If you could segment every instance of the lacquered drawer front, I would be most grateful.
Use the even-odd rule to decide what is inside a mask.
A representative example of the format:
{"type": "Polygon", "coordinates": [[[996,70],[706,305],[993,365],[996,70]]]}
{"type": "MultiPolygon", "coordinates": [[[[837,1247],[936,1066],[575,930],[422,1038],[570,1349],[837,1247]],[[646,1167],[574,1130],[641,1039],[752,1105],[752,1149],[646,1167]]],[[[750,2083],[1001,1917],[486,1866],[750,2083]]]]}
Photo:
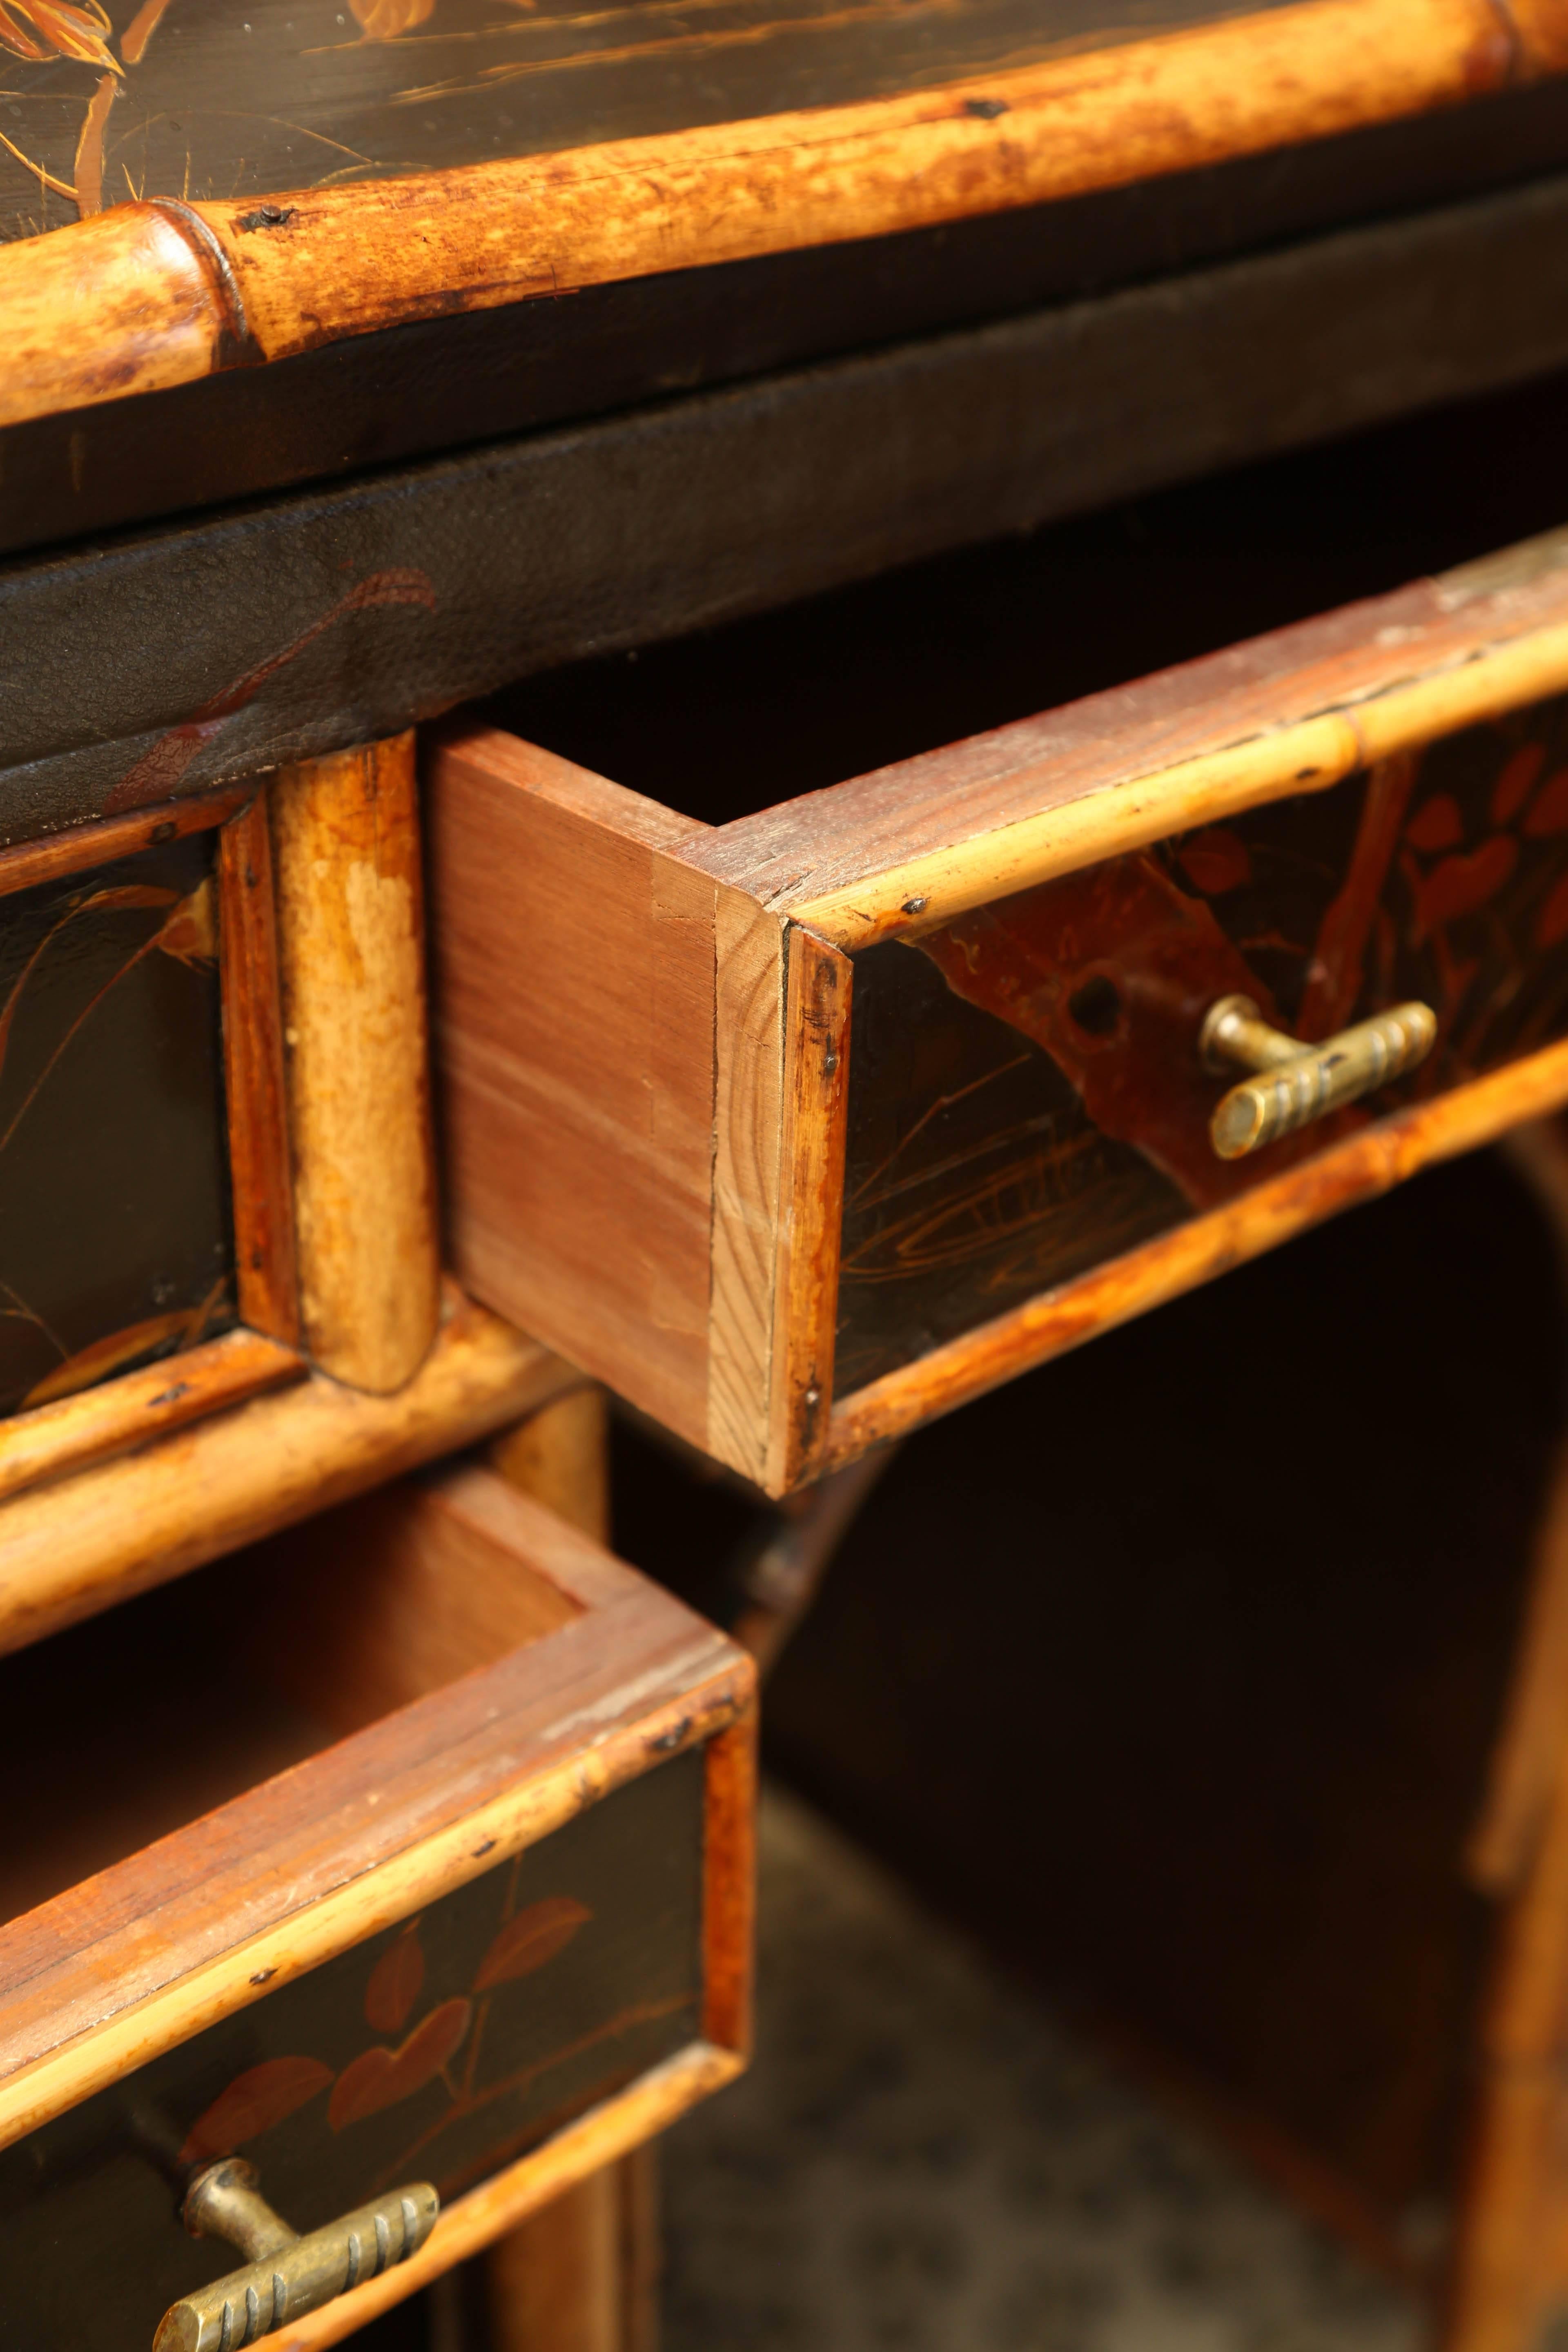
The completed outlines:
{"type": "Polygon", "coordinates": [[[185,2167],[220,2155],[241,2154],[258,2167],[269,2201],[306,2231],[411,2179],[433,2181],[446,2203],[700,2036],[702,1996],[703,1757],[690,1753],[625,1788],[549,1839],[132,2074],[0,2156],[0,2273],[6,2282],[0,2340],[37,2352],[146,2352],[160,2315],[177,2297],[235,2266],[222,2247],[189,2239],[176,2211],[185,2167]]]}
{"type": "Polygon", "coordinates": [[[1560,698],[1459,733],[1318,793],[1300,793],[969,911],[940,929],[863,950],[855,958],[836,1378],[840,1397],[1289,1167],[1400,1105],[1430,1097],[1568,1034],[1568,707],[1560,698]],[[1196,1041],[1208,1005],[1240,992],[1295,1036],[1319,1040],[1390,1005],[1418,999],[1437,1014],[1437,1044],[1417,1071],[1302,1132],[1235,1161],[1215,1155],[1208,1122],[1227,1081],[1202,1066],[1196,1041]]]}

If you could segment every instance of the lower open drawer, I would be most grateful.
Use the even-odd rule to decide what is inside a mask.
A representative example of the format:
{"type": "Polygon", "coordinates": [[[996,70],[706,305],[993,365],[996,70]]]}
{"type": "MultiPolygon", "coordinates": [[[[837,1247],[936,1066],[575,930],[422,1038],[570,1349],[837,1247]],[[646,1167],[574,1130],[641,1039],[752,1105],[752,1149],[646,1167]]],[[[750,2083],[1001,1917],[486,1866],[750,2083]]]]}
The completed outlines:
{"type": "MultiPolygon", "coordinates": [[[[653,2132],[743,2063],[750,1968],[751,1664],[702,1620],[486,1470],[391,1488],[12,1658],[0,1668],[0,1724],[7,1828],[0,1934],[0,2341],[34,2352],[148,2352],[165,2309],[244,2264],[242,2253],[182,2226],[181,2201],[202,2168],[229,2157],[252,2166],[268,2203],[306,2234],[411,2183],[435,2189],[442,2213],[416,2252],[366,2240],[360,2284],[268,2336],[280,2347],[328,2344],[574,2180],[653,2132]]],[[[226,2348],[266,2332],[239,2299],[226,2348]]]]}

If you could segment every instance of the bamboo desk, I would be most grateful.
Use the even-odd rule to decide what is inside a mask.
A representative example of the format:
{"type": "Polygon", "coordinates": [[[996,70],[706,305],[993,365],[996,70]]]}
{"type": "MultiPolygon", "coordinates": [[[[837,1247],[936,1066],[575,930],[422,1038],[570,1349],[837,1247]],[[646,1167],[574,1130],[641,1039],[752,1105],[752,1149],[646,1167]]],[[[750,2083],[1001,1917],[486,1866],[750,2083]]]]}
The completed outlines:
{"type": "MultiPolygon", "coordinates": [[[[681,812],[544,753],[458,733],[436,751],[437,959],[459,993],[514,946],[500,898],[450,892],[466,788],[581,835],[557,908],[583,913],[593,856],[655,898],[603,902],[628,1022],[643,1003],[617,960],[651,905],[696,977],[694,1028],[667,1022],[616,1081],[659,1103],[658,1144],[679,1162],[678,1282],[626,1286],[613,1264],[563,1279],[547,1222],[494,1213],[494,1139],[459,1118],[447,1227],[469,1293],[446,1284],[426,1063],[413,730],[479,694],[1423,409],[1519,385],[1568,364],[1557,282],[1568,251],[1568,15],[1560,0],[1135,0],[1112,37],[1089,0],[873,1],[832,15],[743,0],[568,12],[496,0],[3,0],[0,26],[0,867],[12,1004],[48,1012],[12,1121],[42,1099],[100,996],[183,1039],[152,1095],[100,1025],[98,1150],[37,1163],[8,1231],[29,1238],[5,1324],[0,1643],[35,1643],[430,1459],[498,1433],[601,1375],[776,1491],[1016,1368],[1064,1333],[1026,1298],[1003,1339],[973,1320],[834,1402],[843,993],[851,958],[928,915],[926,957],[952,979],[977,908],[1245,813],[1332,773],[1394,839],[1426,749],[1506,720],[1545,747],[1563,688],[1560,545],[1283,641],[1217,660],[1235,690],[1167,684],[1089,714],[1100,799],[1064,850],[1051,813],[1082,743],[1016,737],[981,793],[965,749],[829,797],[826,831],[734,805],[704,849],[681,812]],[[733,1137],[717,1152],[719,1072],[785,1189],[746,1191],[733,1137]],[[130,1168],[147,1173],[124,1251],[92,1203],[130,1168]],[[1197,800],[1157,750],[1176,707],[1185,755],[1215,770],[1197,800]],[[153,1181],[149,1129],[184,1139],[174,1192],[153,1181]],[[35,982],[68,932],[83,998],[35,982]],[[811,1101],[798,1039],[823,1045],[811,1101]]],[[[1415,1164],[1568,1097],[1550,1010],[1481,1069],[1445,1061],[1439,1092],[1393,1127],[1357,1125],[1319,1162],[1089,1272],[1069,1309],[1075,1338],[1415,1164]]],[[[1497,2253],[1479,2208],[1463,2352],[1524,2344],[1546,2293],[1534,2242],[1497,2253]]],[[[1529,837],[1531,888],[1555,887],[1543,758],[1495,821],[1529,837]]],[[[613,1135],[595,1165],[631,1191],[663,1165],[640,1131],[613,1135]]],[[[443,1070],[471,1088],[476,1039],[443,1012],[443,1070]]],[[[726,1657],[713,1738],[744,1716],[744,1671],[726,1657]]],[[[1561,522],[1544,509],[1464,556],[1561,522]]],[[[744,2028],[733,2000],[712,2045],[733,2057],[744,2028]]],[[[516,838],[513,884],[540,870],[537,840],[516,838]]],[[[465,2244],[522,2210],[500,2196],[465,2244]]],[[[1360,982],[1348,949],[1334,970],[1347,1008],[1360,982]]]]}

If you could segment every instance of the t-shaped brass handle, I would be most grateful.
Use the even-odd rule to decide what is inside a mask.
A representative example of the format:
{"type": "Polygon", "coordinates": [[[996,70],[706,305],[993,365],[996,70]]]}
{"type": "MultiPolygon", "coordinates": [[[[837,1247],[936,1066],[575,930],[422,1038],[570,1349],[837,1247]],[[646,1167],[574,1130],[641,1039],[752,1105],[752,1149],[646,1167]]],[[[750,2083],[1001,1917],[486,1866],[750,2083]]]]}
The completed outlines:
{"type": "Polygon", "coordinates": [[[252,2167],[233,2158],[205,2168],[192,2182],[182,2210],[192,2235],[218,2237],[248,2258],[248,2265],[184,2298],[166,2312],[154,2336],[153,2352],[237,2352],[290,2320],[302,2316],[414,2253],[428,2236],[439,2211],[437,2193],[428,2183],[405,2187],[304,2237],[294,2231],[260,2196],[252,2167]]]}
{"type": "Polygon", "coordinates": [[[1356,1099],[1422,1062],[1437,1034],[1435,1013],[1420,1002],[1402,1004],[1317,1045],[1303,1044],[1265,1024],[1255,1003],[1242,994],[1218,999],[1205,1016],[1200,1034],[1200,1052],[1206,1066],[1216,1071],[1237,1066],[1256,1073],[1226,1093],[1213,1114],[1209,1129],[1215,1152],[1226,1160],[1249,1153],[1356,1099]]]}

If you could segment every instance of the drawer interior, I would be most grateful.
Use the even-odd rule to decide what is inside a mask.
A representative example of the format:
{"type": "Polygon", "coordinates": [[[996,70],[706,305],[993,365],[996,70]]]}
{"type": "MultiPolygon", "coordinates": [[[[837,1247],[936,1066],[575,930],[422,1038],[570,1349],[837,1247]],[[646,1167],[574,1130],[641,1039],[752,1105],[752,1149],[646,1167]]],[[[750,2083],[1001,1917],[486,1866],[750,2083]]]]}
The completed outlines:
{"type": "Polygon", "coordinates": [[[461,1560],[444,1559],[440,1528],[419,1513],[420,1486],[412,1481],[351,1503],[0,1661],[0,1806],[8,1825],[0,1861],[0,1922],[13,1919],[336,1741],[582,1616],[582,1604],[515,1552],[464,1528],[461,1560]]]}
{"type": "Polygon", "coordinates": [[[1561,432],[1568,380],[1556,377],[1159,493],[1021,537],[963,551],[720,630],[580,664],[519,685],[485,707],[493,723],[698,820],[716,824],[1205,654],[1528,539],[1568,515],[1568,442],[1561,432]]]}

